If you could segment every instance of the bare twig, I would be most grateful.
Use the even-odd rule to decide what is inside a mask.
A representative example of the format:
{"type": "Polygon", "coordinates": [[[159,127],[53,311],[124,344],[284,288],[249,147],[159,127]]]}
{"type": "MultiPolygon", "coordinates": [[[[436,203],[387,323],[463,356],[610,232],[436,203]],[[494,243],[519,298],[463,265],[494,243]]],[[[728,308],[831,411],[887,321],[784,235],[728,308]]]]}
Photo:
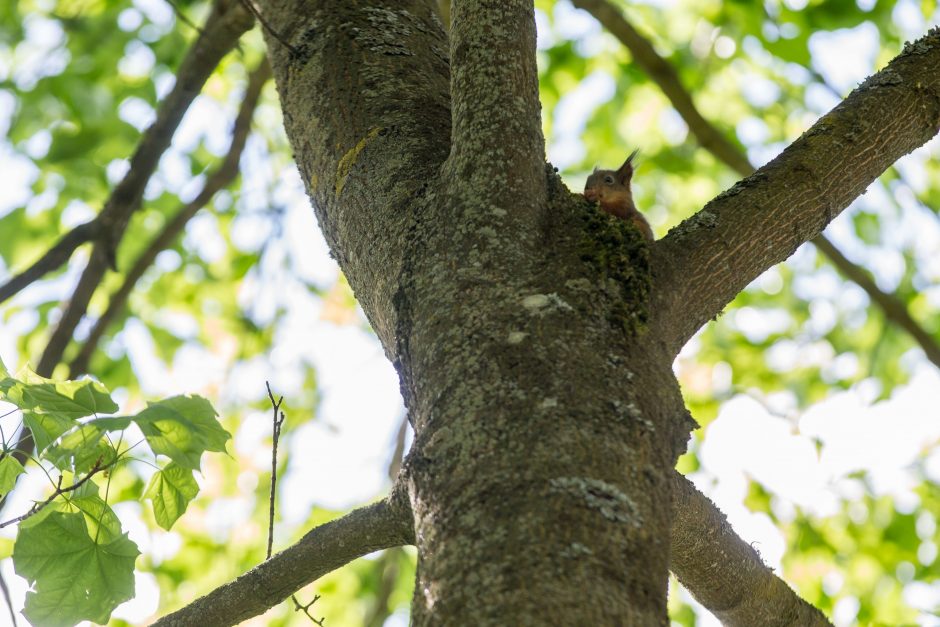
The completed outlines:
{"type": "MultiPolygon", "coordinates": [[[[574,5],[587,10],[628,48],[636,61],[658,85],[684,120],[701,145],[742,176],[748,176],[754,172],[754,168],[741,149],[729,141],[724,134],[700,114],[689,93],[683,86],[675,70],[627,20],[621,11],[605,0],[573,0],[574,5]]],[[[935,365],[940,368],[940,344],[915,321],[902,301],[896,296],[879,289],[866,270],[848,260],[831,241],[820,234],[811,240],[818,250],[833,263],[845,277],[859,285],[882,310],[886,318],[908,332],[935,365]]]]}
{"type": "Polygon", "coordinates": [[[165,0],[173,8],[174,12],[179,20],[199,33],[202,34],[203,30],[186,16],[178,5],[178,3],[173,0],[165,0]]]}
{"type": "Polygon", "coordinates": [[[294,602],[295,611],[302,611],[313,623],[323,627],[325,618],[318,619],[311,615],[309,609],[322,597],[317,594],[308,604],[304,605],[300,603],[296,596],[292,594],[290,599],[294,602]]]}
{"type": "Polygon", "coordinates": [[[271,26],[264,18],[258,8],[254,5],[252,0],[241,0],[242,3],[257,20],[261,24],[262,28],[266,31],[275,39],[294,54],[299,54],[299,50],[288,42],[275,30],[271,26]]]}
{"type": "MultiPolygon", "coordinates": [[[[273,545],[273,532],[275,509],[277,470],[277,450],[282,426],[285,419],[285,413],[280,409],[283,401],[283,395],[275,400],[270,384],[266,381],[267,392],[272,405],[273,416],[272,421],[272,463],[269,505],[269,526],[266,559],[270,559],[273,545]]],[[[316,594],[314,599],[306,604],[301,604],[295,594],[291,594],[291,599],[295,606],[295,611],[301,611],[315,624],[323,626],[325,618],[318,619],[311,615],[309,610],[321,596],[316,594]]]]}
{"type": "Polygon", "coordinates": [[[276,400],[275,399],[269,382],[266,382],[267,392],[273,408],[272,429],[272,460],[271,479],[269,501],[269,524],[266,559],[271,558],[273,543],[273,532],[275,508],[277,472],[277,450],[282,426],[285,419],[285,414],[280,409],[283,399],[283,395],[276,400]]]}

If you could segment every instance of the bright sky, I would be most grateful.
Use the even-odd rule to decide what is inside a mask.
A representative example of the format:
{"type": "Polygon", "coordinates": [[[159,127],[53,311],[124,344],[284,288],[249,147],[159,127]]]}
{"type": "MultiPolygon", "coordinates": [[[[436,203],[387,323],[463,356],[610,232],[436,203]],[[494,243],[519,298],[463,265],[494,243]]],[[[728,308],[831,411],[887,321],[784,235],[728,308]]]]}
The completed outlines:
{"type": "MultiPolygon", "coordinates": [[[[181,350],[170,369],[154,356],[153,342],[143,324],[131,321],[121,336],[145,391],[155,396],[217,390],[220,403],[254,401],[264,396],[263,382],[270,379],[278,392],[289,396],[305,384],[298,374],[303,363],[315,365],[322,401],[317,416],[291,437],[292,466],[282,479],[281,511],[287,522],[301,521],[312,507],[344,509],[366,503],[387,488],[386,468],[403,411],[395,372],[374,337],[359,325],[337,325],[322,318],[323,303],[287,276],[280,285],[246,279],[239,298],[249,307],[272,300],[272,291],[286,294],[287,313],[268,356],[229,368],[232,346],[206,350],[193,344],[181,350]]],[[[766,398],[739,394],[724,404],[718,418],[708,428],[699,453],[703,468],[691,478],[719,504],[743,539],[756,543],[768,564],[778,568],[784,540],[766,515],[751,513],[743,504],[748,477],[760,480],[776,497],[777,515],[792,516],[796,507],[823,516],[835,512],[839,501],[856,498],[861,487],[850,473],[867,470],[878,494],[892,494],[900,508],[916,509],[911,464],[940,438],[935,408],[940,404],[940,374],[915,350],[906,362],[913,378],[886,401],[873,404],[870,385],[837,394],[799,415],[786,393],[766,398]]],[[[250,144],[242,163],[250,173],[243,203],[263,210],[269,185],[287,210],[283,248],[305,280],[329,286],[338,274],[293,167],[275,172],[258,146],[250,144]]],[[[874,26],[863,26],[815,36],[810,41],[816,69],[845,93],[871,72],[879,36],[874,26]]],[[[613,78],[596,72],[558,102],[548,157],[561,168],[581,160],[585,151],[580,139],[591,111],[613,95],[613,78]]],[[[203,136],[217,152],[227,147],[228,116],[216,101],[199,97],[176,136],[152,189],[197,189],[181,156],[203,136]]],[[[18,78],[28,84],[50,56],[63,35],[50,23],[35,19],[14,58],[0,53],[0,77],[10,76],[14,62],[18,78]]],[[[545,15],[538,14],[540,47],[558,38],[574,38],[586,52],[597,43],[600,27],[586,14],[560,2],[551,32],[545,15]]],[[[36,168],[0,143],[0,215],[27,202],[36,168]]],[[[896,243],[916,241],[924,270],[940,285],[940,243],[936,228],[922,229],[921,212],[909,198],[901,200],[912,206],[893,236],[896,243]]],[[[268,459],[269,414],[249,415],[235,435],[234,448],[263,467],[268,459]]],[[[124,504],[118,511],[142,550],[170,556],[180,542],[173,533],[148,534],[133,505],[124,504]]],[[[38,318],[26,309],[0,326],[0,357],[12,371],[27,360],[16,351],[16,338],[34,326],[38,318]]],[[[739,310],[733,322],[757,339],[786,321],[786,312],[739,310]]],[[[169,29],[174,19],[165,2],[138,0],[122,16],[122,27],[134,28],[142,15],[169,29]]],[[[269,235],[270,223],[253,213],[237,219],[235,242],[245,250],[258,248],[269,235]]],[[[186,235],[206,260],[220,254],[212,216],[203,216],[191,222],[186,235]]],[[[155,610],[156,585],[148,575],[138,577],[138,599],[122,606],[117,615],[133,622],[155,610]]],[[[880,285],[890,290],[904,268],[892,249],[868,249],[880,285]]],[[[249,503],[233,501],[212,506],[208,525],[222,530],[236,526],[248,515],[249,503]]],[[[42,302],[51,294],[66,296],[77,278],[74,269],[61,278],[17,296],[20,305],[42,302]]],[[[940,585],[910,584],[905,591],[907,602],[926,611],[940,604],[940,585]]],[[[927,30],[914,1],[902,0],[895,11],[896,22],[913,36],[927,30]]],[[[130,75],[148,74],[154,61],[145,46],[130,46],[120,69],[130,75]]],[[[842,216],[828,231],[848,255],[862,255],[863,249],[842,216]]],[[[818,292],[820,304],[841,289],[841,282],[825,270],[802,288],[818,292]]],[[[905,159],[901,166],[914,182],[924,179],[922,160],[938,150],[937,142],[905,159]]],[[[153,113],[141,100],[121,104],[123,118],[143,128],[153,113]]],[[[831,352],[783,348],[772,359],[834,361],[831,352]]],[[[739,128],[744,142],[756,146],[753,156],[772,157],[759,149],[765,132],[758,119],[739,128]]],[[[13,103],[12,96],[0,90],[0,135],[6,132],[13,103]]],[[[833,96],[811,90],[808,107],[820,113],[834,104],[833,96]]],[[[66,214],[64,228],[89,218],[93,210],[79,203],[66,214]]],[[[23,581],[11,575],[9,560],[3,566],[16,603],[23,603],[23,581]]],[[[850,600],[839,607],[833,618],[839,626],[852,624],[855,611],[850,600]]],[[[761,99],[776,87],[749,83],[741,86],[748,99],[761,99]]],[[[879,194],[892,193],[877,184],[857,205],[877,209],[879,194]]],[[[834,315],[821,304],[812,312],[810,324],[825,325],[834,315]]],[[[925,538],[932,537],[937,522],[924,513],[917,523],[925,538]]],[[[929,476],[940,483],[939,450],[926,463],[929,476]]],[[[181,317],[166,320],[167,325],[185,334],[194,322],[181,317]]],[[[925,542],[921,562],[934,562],[938,547],[925,542]]],[[[731,375],[720,367],[711,374],[717,386],[731,375]]],[[[667,119],[678,134],[685,135],[682,120],[667,119]]],[[[693,357],[698,341],[693,338],[682,357],[693,357]]],[[[773,269],[758,281],[773,288],[773,269]]],[[[108,171],[116,179],[124,164],[114,163],[108,171]]],[[[22,506],[30,495],[29,489],[16,492],[22,506]]],[[[934,306],[940,306],[940,288],[930,293],[934,306]]],[[[287,407],[288,420],[305,421],[309,416],[294,415],[287,407]]],[[[826,590],[836,593],[842,583],[833,579],[826,590]]],[[[853,369],[850,359],[831,368],[853,369]]],[[[171,255],[159,262],[173,268],[171,255]]],[[[706,616],[701,625],[719,624],[706,616]]],[[[0,264],[0,278],[9,272],[0,264]]]]}

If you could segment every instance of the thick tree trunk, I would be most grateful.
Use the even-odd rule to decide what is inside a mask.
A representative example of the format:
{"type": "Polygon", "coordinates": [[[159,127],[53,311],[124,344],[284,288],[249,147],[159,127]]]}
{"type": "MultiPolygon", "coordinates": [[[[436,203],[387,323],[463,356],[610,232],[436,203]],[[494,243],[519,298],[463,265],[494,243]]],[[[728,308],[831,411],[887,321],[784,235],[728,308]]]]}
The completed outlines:
{"type": "Polygon", "coordinates": [[[544,162],[534,59],[535,35],[531,1],[455,2],[449,67],[446,38],[432,0],[408,2],[325,2],[269,7],[271,28],[298,50],[294,52],[268,37],[288,131],[323,230],[391,359],[400,367],[404,394],[418,436],[406,469],[420,559],[412,615],[415,624],[665,624],[671,470],[686,433],[681,400],[670,367],[672,357],[645,340],[649,278],[647,245],[631,227],[599,212],[568,192],[544,162]]]}
{"type": "MultiPolygon", "coordinates": [[[[919,110],[904,131],[852,140],[859,154],[878,149],[873,159],[827,145],[844,141],[839,109],[798,145],[796,157],[786,155],[650,248],[634,227],[600,212],[569,192],[543,163],[531,0],[454,0],[449,40],[438,17],[437,0],[286,1],[262,6],[287,132],[324,233],[400,377],[417,438],[399,481],[410,499],[419,563],[412,615],[415,624],[667,624],[666,591],[674,465],[691,425],[670,366],[679,346],[759,273],[819,232],[887,164],[937,131],[936,75],[905,94],[919,110]],[[862,167],[842,190],[821,186],[796,170],[818,158],[828,165],[860,158],[862,167]]],[[[851,105],[872,111],[926,61],[912,56],[938,54],[927,44],[891,69],[895,82],[874,85],[851,105]]]]}

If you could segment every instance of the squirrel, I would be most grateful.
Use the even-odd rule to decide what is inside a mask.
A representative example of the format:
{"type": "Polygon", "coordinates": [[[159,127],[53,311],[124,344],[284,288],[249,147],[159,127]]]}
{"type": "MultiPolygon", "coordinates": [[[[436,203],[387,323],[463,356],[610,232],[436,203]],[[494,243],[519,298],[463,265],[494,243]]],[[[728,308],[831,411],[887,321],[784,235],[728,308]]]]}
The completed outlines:
{"type": "Polygon", "coordinates": [[[634,150],[617,170],[600,170],[596,168],[587,180],[583,195],[588,201],[598,203],[602,210],[623,220],[632,222],[641,232],[648,241],[652,242],[654,238],[652,230],[647,220],[637,209],[634,202],[631,189],[631,180],[634,172],[633,161],[639,150],[634,150]]]}

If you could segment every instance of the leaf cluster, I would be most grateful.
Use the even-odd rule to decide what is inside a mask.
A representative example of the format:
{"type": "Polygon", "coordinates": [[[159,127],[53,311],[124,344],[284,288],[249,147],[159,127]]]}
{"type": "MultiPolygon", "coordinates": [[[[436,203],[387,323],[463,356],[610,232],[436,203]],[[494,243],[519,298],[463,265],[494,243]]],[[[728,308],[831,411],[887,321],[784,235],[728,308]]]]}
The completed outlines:
{"type": "MultiPolygon", "coordinates": [[[[82,620],[106,622],[113,608],[134,596],[134,564],[140,551],[124,530],[107,497],[112,472],[149,447],[153,464],[157,469],[140,498],[151,500],[156,523],[168,530],[184,512],[199,490],[195,477],[203,452],[224,452],[229,433],[219,424],[216,412],[207,400],[198,396],[178,396],[155,401],[134,415],[110,416],[120,409],[102,383],[90,379],[56,381],[39,376],[26,367],[14,376],[0,362],[0,399],[15,406],[36,443],[34,459],[53,484],[52,495],[18,518],[2,524],[20,523],[12,555],[14,569],[31,584],[24,613],[33,624],[70,625],[82,620]],[[124,442],[128,433],[142,433],[139,443],[124,442]],[[104,477],[104,499],[100,494],[102,487],[94,479],[104,477]]],[[[0,491],[6,496],[14,489],[17,477],[26,471],[5,439],[0,464],[0,491]]]]}

